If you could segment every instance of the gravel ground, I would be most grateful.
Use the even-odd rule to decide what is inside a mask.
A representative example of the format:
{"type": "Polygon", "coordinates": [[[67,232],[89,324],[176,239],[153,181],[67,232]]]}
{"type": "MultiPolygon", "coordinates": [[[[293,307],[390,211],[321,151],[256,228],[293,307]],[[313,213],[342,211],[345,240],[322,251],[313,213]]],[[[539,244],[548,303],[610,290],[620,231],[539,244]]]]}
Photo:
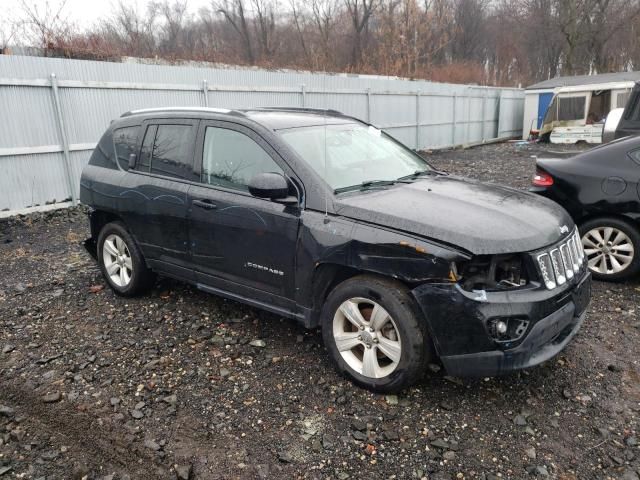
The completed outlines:
{"type": "MultiPolygon", "coordinates": [[[[172,280],[161,280],[148,297],[119,299],[105,285],[94,262],[78,244],[88,233],[83,212],[72,209],[0,222],[0,480],[12,478],[64,479],[187,478],[209,479],[252,478],[377,478],[480,479],[545,477],[562,479],[639,478],[638,418],[640,410],[640,324],[638,316],[639,282],[617,285],[596,283],[589,315],[580,334],[559,357],[538,368],[504,377],[470,381],[446,377],[435,364],[420,385],[396,396],[380,396],[357,388],[337,375],[331,367],[317,331],[306,331],[294,322],[206,294],[172,280]]],[[[541,153],[541,148],[504,144],[428,155],[433,164],[441,169],[525,188],[533,171],[532,155],[541,153]]]]}

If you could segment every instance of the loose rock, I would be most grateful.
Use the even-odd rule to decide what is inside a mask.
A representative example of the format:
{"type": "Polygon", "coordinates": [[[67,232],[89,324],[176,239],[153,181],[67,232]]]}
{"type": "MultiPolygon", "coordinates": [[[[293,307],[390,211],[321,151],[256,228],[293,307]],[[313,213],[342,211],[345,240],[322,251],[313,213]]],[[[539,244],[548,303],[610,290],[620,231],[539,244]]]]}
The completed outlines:
{"type": "Polygon", "coordinates": [[[61,400],[61,396],[60,392],[55,392],[44,395],[42,398],[45,403],[53,403],[57,402],[61,400]]]}

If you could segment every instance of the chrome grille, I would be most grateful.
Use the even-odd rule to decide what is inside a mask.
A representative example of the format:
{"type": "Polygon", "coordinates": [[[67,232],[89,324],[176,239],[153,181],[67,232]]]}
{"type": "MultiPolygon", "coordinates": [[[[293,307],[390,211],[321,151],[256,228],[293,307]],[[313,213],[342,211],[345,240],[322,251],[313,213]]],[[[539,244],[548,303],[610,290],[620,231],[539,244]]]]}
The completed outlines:
{"type": "Polygon", "coordinates": [[[574,272],[573,268],[574,263],[571,257],[569,243],[571,242],[571,238],[566,244],[561,245],[559,249],[560,251],[563,263],[563,267],[566,275],[566,278],[569,279],[573,278],[574,272]]]}
{"type": "Polygon", "coordinates": [[[537,262],[546,288],[550,290],[562,285],[577,275],[581,268],[584,260],[584,252],[582,244],[577,228],[571,236],[559,244],[537,255],[537,262]]]}

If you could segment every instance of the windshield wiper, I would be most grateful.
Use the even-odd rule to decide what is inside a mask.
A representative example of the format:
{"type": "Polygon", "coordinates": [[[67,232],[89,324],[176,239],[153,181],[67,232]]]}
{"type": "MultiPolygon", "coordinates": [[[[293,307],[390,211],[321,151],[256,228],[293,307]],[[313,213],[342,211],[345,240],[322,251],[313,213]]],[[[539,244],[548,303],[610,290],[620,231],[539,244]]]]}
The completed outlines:
{"type": "Polygon", "coordinates": [[[435,170],[429,169],[427,170],[419,170],[414,172],[414,173],[404,176],[398,178],[397,180],[400,181],[414,180],[420,177],[420,176],[431,175],[439,175],[443,173],[435,170]]]}
{"type": "Polygon", "coordinates": [[[336,194],[348,191],[357,190],[365,190],[374,187],[381,187],[390,186],[400,182],[402,183],[406,183],[406,180],[399,179],[397,180],[371,180],[363,181],[362,183],[350,186],[342,187],[335,189],[334,192],[336,194]]]}

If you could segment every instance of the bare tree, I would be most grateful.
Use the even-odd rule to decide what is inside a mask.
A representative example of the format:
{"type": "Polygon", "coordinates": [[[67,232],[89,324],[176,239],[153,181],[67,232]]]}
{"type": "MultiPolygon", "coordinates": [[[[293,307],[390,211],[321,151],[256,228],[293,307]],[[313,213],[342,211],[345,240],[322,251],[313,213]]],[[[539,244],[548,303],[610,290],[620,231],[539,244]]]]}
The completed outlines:
{"type": "Polygon", "coordinates": [[[313,19],[319,34],[320,40],[320,46],[322,58],[322,66],[325,70],[329,66],[331,57],[330,44],[330,40],[335,27],[337,5],[334,0],[311,0],[311,4],[313,19]]]}
{"type": "Polygon", "coordinates": [[[352,43],[350,67],[355,68],[361,65],[363,49],[366,43],[370,18],[374,12],[377,6],[376,0],[345,0],[345,4],[351,20],[352,28],[352,43]]]}
{"type": "Polygon", "coordinates": [[[43,3],[36,2],[32,0],[20,0],[20,5],[24,18],[22,24],[25,34],[30,41],[32,45],[41,47],[46,51],[55,47],[70,31],[72,27],[66,15],[65,8],[67,0],[62,0],[52,1],[48,0],[43,3]]]}
{"type": "Polygon", "coordinates": [[[307,46],[306,38],[306,26],[305,15],[301,12],[301,8],[297,0],[290,0],[290,4],[292,12],[292,17],[293,23],[295,27],[297,35],[301,44],[305,59],[305,63],[308,67],[312,65],[311,55],[309,50],[307,46]]]}
{"type": "Polygon", "coordinates": [[[487,0],[455,0],[454,5],[454,12],[455,32],[452,44],[452,54],[455,59],[466,61],[481,61],[483,54],[483,41],[486,37],[485,25],[486,20],[487,0]]]}
{"type": "Polygon", "coordinates": [[[110,18],[105,22],[104,29],[104,35],[110,37],[112,43],[115,43],[120,51],[127,55],[145,57],[152,56],[156,51],[156,40],[154,35],[157,19],[157,4],[150,4],[144,14],[122,0],[115,5],[115,10],[110,18]]]}
{"type": "Polygon", "coordinates": [[[107,19],[84,31],[79,31],[65,19],[65,0],[18,0],[20,15],[14,24],[24,26],[24,34],[17,35],[13,27],[0,33],[0,49],[11,41],[46,48],[48,54],[102,59],[128,55],[147,57],[156,56],[172,60],[191,59],[269,66],[380,73],[445,81],[505,85],[529,84],[558,75],[627,70],[640,66],[640,0],[288,0],[284,6],[277,0],[215,0],[196,14],[189,10],[188,0],[150,0],[145,10],[138,10],[132,3],[120,0],[107,19]]]}
{"type": "Polygon", "coordinates": [[[8,48],[13,40],[16,36],[21,26],[20,22],[12,18],[7,17],[3,23],[0,23],[0,54],[8,52],[8,48]]]}
{"type": "Polygon", "coordinates": [[[254,11],[254,22],[256,34],[260,48],[261,58],[271,60],[277,50],[275,10],[277,10],[278,6],[277,0],[251,0],[254,11]]]}
{"type": "Polygon", "coordinates": [[[252,65],[256,60],[254,50],[249,24],[247,20],[245,5],[243,0],[223,0],[217,7],[217,11],[223,15],[226,20],[233,28],[240,37],[243,43],[244,48],[245,60],[252,65]]]}

